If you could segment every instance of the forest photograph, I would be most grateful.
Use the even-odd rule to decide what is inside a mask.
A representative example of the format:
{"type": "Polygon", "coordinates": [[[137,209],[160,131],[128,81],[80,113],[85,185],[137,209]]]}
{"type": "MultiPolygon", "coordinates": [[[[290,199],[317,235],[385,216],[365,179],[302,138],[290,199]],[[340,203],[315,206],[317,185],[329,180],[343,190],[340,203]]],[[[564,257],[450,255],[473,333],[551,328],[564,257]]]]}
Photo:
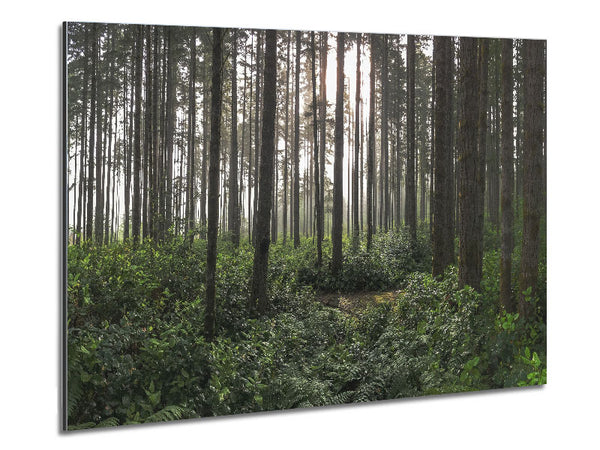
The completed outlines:
{"type": "Polygon", "coordinates": [[[65,396],[63,428],[74,430],[547,384],[546,316],[546,40],[419,35],[69,22],[64,24],[65,87],[64,91],[65,263],[65,396]]]}

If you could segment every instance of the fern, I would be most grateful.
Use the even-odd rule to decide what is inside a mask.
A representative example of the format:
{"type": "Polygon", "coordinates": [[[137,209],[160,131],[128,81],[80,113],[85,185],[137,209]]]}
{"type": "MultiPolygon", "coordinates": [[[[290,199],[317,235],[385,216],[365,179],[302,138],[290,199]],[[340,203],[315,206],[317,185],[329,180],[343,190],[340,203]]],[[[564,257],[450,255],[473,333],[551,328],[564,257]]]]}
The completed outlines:
{"type": "Polygon", "coordinates": [[[170,405],[154,413],[148,417],[143,421],[144,423],[157,422],[161,422],[177,420],[182,419],[188,411],[184,408],[180,406],[174,405],[170,405]]]}

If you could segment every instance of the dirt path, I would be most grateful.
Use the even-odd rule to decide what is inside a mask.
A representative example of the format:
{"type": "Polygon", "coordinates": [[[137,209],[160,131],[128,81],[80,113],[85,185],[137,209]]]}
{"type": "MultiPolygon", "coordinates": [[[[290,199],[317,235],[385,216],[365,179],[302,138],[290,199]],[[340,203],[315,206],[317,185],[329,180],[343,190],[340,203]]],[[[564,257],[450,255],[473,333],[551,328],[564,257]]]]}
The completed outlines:
{"type": "Polygon", "coordinates": [[[394,291],[374,292],[359,292],[343,294],[332,293],[319,295],[316,299],[329,307],[336,307],[345,312],[350,314],[355,315],[364,310],[371,305],[394,301],[400,292],[399,290],[392,290],[394,291]]]}

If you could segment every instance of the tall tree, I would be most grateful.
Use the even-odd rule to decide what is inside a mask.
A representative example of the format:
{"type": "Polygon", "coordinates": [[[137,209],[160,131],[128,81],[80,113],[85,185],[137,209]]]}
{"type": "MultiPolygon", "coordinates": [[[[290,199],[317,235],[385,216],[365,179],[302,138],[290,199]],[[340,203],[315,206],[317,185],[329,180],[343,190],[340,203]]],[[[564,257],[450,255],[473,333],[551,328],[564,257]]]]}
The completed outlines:
{"type": "Polygon", "coordinates": [[[276,110],[276,83],[277,61],[277,31],[267,29],[265,41],[264,87],[263,100],[263,117],[261,147],[259,196],[256,227],[256,244],[253,265],[253,272],[250,305],[252,312],[257,306],[259,314],[265,314],[268,304],[266,284],[270,241],[269,232],[270,217],[272,205],[273,175],[273,156],[275,148],[275,141],[274,130],[276,110]]]}
{"type": "Polygon", "coordinates": [[[362,35],[357,32],[356,41],[356,77],[355,100],[355,111],[354,160],[352,188],[352,200],[353,240],[353,244],[355,248],[358,246],[359,240],[360,225],[359,220],[359,190],[358,175],[360,162],[359,159],[361,141],[360,136],[361,123],[360,118],[361,88],[361,47],[362,35]]]}
{"type": "Polygon", "coordinates": [[[222,94],[222,73],[223,67],[222,54],[223,30],[219,28],[213,28],[212,37],[213,44],[212,51],[212,75],[210,120],[211,118],[210,141],[210,149],[208,175],[208,205],[207,228],[207,252],[205,321],[204,330],[206,339],[209,343],[215,338],[216,304],[215,300],[216,288],[216,263],[217,255],[218,211],[220,156],[221,126],[222,94]]]}
{"type": "Polygon", "coordinates": [[[435,116],[434,120],[435,128],[434,134],[435,138],[434,167],[434,209],[432,235],[432,273],[435,278],[443,275],[445,268],[454,262],[454,235],[452,223],[453,213],[453,204],[451,194],[453,190],[452,175],[452,141],[451,120],[452,98],[452,42],[450,37],[441,37],[435,36],[433,46],[433,61],[435,73],[435,116]]]}
{"type": "Polygon", "coordinates": [[[96,139],[95,132],[96,122],[97,82],[98,37],[97,34],[98,25],[93,23],[92,28],[91,69],[91,97],[89,131],[88,160],[87,189],[87,202],[85,239],[91,239],[93,230],[94,180],[94,173],[95,165],[94,165],[96,146],[96,139]]]}
{"type": "MultiPolygon", "coordinates": [[[[97,93],[96,108],[96,135],[95,174],[94,178],[95,184],[95,206],[94,239],[97,244],[101,245],[103,240],[103,211],[104,205],[102,168],[104,168],[103,154],[102,123],[102,101],[103,93],[100,89],[101,75],[102,72],[98,55],[96,55],[98,68],[96,72],[97,93]]],[[[94,40],[99,40],[100,36],[96,35],[94,40]]],[[[93,128],[90,132],[94,133],[93,128]]]]}
{"type": "Polygon", "coordinates": [[[285,106],[285,120],[284,143],[284,173],[283,190],[284,188],[283,197],[283,242],[286,243],[287,238],[288,198],[288,171],[289,163],[288,159],[289,137],[289,96],[290,61],[291,39],[291,31],[288,31],[287,36],[287,46],[286,69],[286,83],[285,106]]]}
{"type": "Polygon", "coordinates": [[[374,55],[375,51],[375,34],[370,34],[370,86],[369,109],[368,139],[367,160],[367,179],[366,183],[367,199],[367,250],[371,249],[373,233],[374,233],[374,210],[373,206],[375,189],[374,188],[375,140],[375,113],[375,88],[376,68],[374,55]]]}
{"type": "Polygon", "coordinates": [[[140,24],[137,28],[137,38],[135,62],[135,81],[134,79],[135,98],[133,160],[133,184],[132,225],[132,236],[134,244],[138,243],[140,238],[141,220],[141,188],[140,181],[141,159],[141,112],[142,106],[141,102],[142,92],[142,76],[143,38],[143,28],[140,24]]]}
{"type": "Polygon", "coordinates": [[[335,148],[334,159],[334,172],[332,224],[332,271],[335,275],[341,268],[342,264],[342,244],[343,222],[343,169],[344,147],[344,64],[345,42],[345,33],[340,32],[337,36],[337,68],[336,99],[334,141],[335,148]]]}
{"type": "Polygon", "coordinates": [[[500,302],[504,307],[506,311],[513,312],[515,308],[513,302],[511,288],[514,213],[513,208],[514,172],[513,120],[513,39],[502,39],[502,46],[502,136],[501,173],[501,247],[500,270],[500,302]]]}
{"type": "Polygon", "coordinates": [[[294,116],[294,137],[293,160],[294,171],[293,192],[293,231],[294,247],[297,249],[300,243],[299,232],[300,215],[299,211],[300,187],[299,181],[300,173],[299,167],[300,137],[300,116],[299,111],[300,95],[300,65],[301,43],[301,32],[296,30],[296,53],[295,57],[296,61],[295,68],[295,93],[294,116]]]}
{"type": "Polygon", "coordinates": [[[544,96],[543,89],[546,66],[544,51],[544,41],[534,40],[523,40],[524,58],[524,99],[525,103],[524,120],[523,165],[523,229],[522,248],[519,286],[520,292],[518,309],[521,316],[527,319],[532,317],[535,312],[532,303],[528,301],[528,297],[533,297],[537,295],[540,220],[544,200],[542,188],[542,184],[544,129],[544,96]]]}
{"type": "Polygon", "coordinates": [[[168,46],[167,55],[168,60],[167,65],[167,77],[166,84],[167,88],[166,97],[166,114],[165,118],[166,122],[165,151],[165,196],[164,227],[166,231],[172,226],[173,204],[173,164],[174,144],[176,124],[176,87],[177,79],[176,75],[177,67],[177,62],[175,49],[176,43],[176,31],[175,27],[167,27],[167,42],[168,46]]]}
{"type": "Polygon", "coordinates": [[[189,234],[189,239],[191,243],[194,237],[195,209],[195,197],[196,193],[195,186],[195,168],[196,138],[196,61],[197,57],[196,44],[197,37],[195,28],[193,27],[190,38],[190,68],[188,94],[188,157],[187,166],[186,221],[186,230],[189,234]]]}
{"type": "Polygon", "coordinates": [[[458,146],[459,174],[459,287],[470,286],[477,290],[480,286],[481,275],[479,230],[476,225],[478,210],[479,189],[478,180],[479,163],[477,142],[478,120],[478,99],[479,89],[477,39],[473,38],[460,38],[460,74],[459,79],[461,94],[461,115],[459,123],[458,146]]]}
{"type": "Polygon", "coordinates": [[[231,81],[232,85],[231,106],[231,148],[229,174],[229,193],[228,212],[229,218],[228,225],[228,229],[231,235],[231,239],[236,248],[239,244],[240,236],[240,215],[238,201],[238,147],[237,128],[238,126],[237,119],[237,45],[238,47],[237,29],[232,30],[232,60],[231,81]]]}
{"type": "Polygon", "coordinates": [[[315,35],[314,30],[311,34],[311,45],[312,97],[313,134],[313,146],[314,154],[313,158],[314,164],[314,184],[315,190],[314,194],[316,219],[317,241],[317,266],[321,267],[322,259],[322,229],[323,218],[321,215],[321,210],[320,203],[321,199],[320,188],[321,190],[320,181],[319,156],[318,128],[319,124],[317,118],[317,106],[316,83],[316,56],[315,35]]]}
{"type": "Polygon", "coordinates": [[[407,140],[406,181],[405,194],[406,198],[405,205],[405,218],[409,231],[412,243],[416,242],[416,195],[415,172],[415,35],[407,35],[407,140]]]}
{"type": "Polygon", "coordinates": [[[321,225],[320,235],[322,240],[324,236],[325,198],[325,176],[326,148],[327,126],[327,76],[328,44],[328,32],[320,32],[320,100],[319,105],[320,127],[320,141],[319,146],[320,150],[319,161],[320,177],[319,182],[321,187],[320,192],[320,199],[318,207],[319,209],[318,213],[321,218],[321,225]]]}

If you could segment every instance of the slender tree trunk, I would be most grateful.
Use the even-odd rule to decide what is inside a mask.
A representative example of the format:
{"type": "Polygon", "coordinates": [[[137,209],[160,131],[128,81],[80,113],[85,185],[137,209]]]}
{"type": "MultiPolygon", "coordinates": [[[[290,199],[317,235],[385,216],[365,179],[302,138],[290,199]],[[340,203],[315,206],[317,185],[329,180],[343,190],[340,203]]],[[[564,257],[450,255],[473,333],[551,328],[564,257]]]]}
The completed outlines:
{"type": "Polygon", "coordinates": [[[176,112],[176,75],[177,65],[175,55],[175,43],[176,37],[174,27],[167,27],[168,50],[167,77],[166,122],[165,153],[165,176],[166,180],[165,187],[165,229],[167,230],[171,227],[173,218],[173,199],[174,195],[173,188],[173,165],[174,143],[176,112]]]}
{"type": "Polygon", "coordinates": [[[324,193],[325,189],[325,172],[326,150],[327,124],[327,85],[326,81],[327,75],[328,49],[328,32],[320,32],[320,101],[319,105],[320,109],[319,113],[320,117],[320,150],[319,163],[320,175],[319,183],[321,188],[320,193],[319,209],[318,213],[321,218],[321,227],[320,234],[322,240],[324,237],[325,229],[324,225],[325,209],[324,207],[325,199],[324,193]]]}
{"type": "Polygon", "coordinates": [[[134,245],[138,243],[140,238],[141,216],[141,186],[140,182],[141,160],[141,100],[142,78],[143,35],[141,24],[137,30],[137,41],[135,61],[135,103],[134,126],[133,168],[133,194],[132,217],[132,236],[134,245]]]}
{"type": "Polygon", "coordinates": [[[312,56],[311,60],[312,80],[312,97],[313,103],[312,111],[313,119],[314,165],[314,184],[315,190],[314,194],[316,218],[317,238],[317,266],[320,267],[322,263],[322,242],[323,218],[321,214],[320,200],[321,200],[320,188],[319,152],[318,131],[317,108],[316,81],[316,60],[315,33],[311,31],[311,46],[312,56]]]}
{"type": "Polygon", "coordinates": [[[206,216],[207,196],[207,174],[208,162],[209,132],[209,106],[209,83],[208,68],[211,64],[205,60],[207,55],[205,55],[203,81],[203,148],[201,174],[200,199],[200,208],[199,217],[201,228],[200,236],[203,240],[206,236],[207,218],[206,216]]]}
{"type": "Polygon", "coordinates": [[[359,168],[361,164],[359,160],[360,150],[360,130],[362,125],[360,120],[361,84],[361,48],[362,34],[358,33],[356,45],[357,49],[356,54],[356,78],[355,101],[354,154],[353,180],[352,183],[352,209],[353,231],[353,245],[355,249],[358,247],[359,241],[360,226],[359,219],[359,182],[358,178],[359,168]]]}
{"type": "Polygon", "coordinates": [[[300,217],[299,202],[300,197],[299,180],[300,175],[299,164],[299,154],[300,150],[299,146],[300,130],[299,104],[300,102],[300,64],[301,42],[301,32],[296,30],[296,53],[295,76],[295,93],[294,116],[294,146],[293,163],[294,167],[293,198],[293,230],[294,248],[298,248],[300,243],[299,230],[300,217]]]}
{"type": "Polygon", "coordinates": [[[195,201],[196,195],[195,182],[196,172],[195,174],[196,132],[196,61],[197,57],[196,46],[196,30],[193,29],[190,41],[190,65],[189,88],[188,99],[189,103],[188,134],[188,152],[187,175],[186,230],[190,243],[193,241],[195,224],[195,201]]]}
{"type": "Polygon", "coordinates": [[[288,31],[287,38],[286,76],[285,112],[284,150],[284,165],[283,169],[284,173],[283,188],[284,189],[283,196],[283,243],[285,244],[287,239],[288,197],[288,166],[289,128],[289,89],[290,67],[291,32],[292,31],[288,31]]]}
{"type": "Polygon", "coordinates": [[[407,98],[408,102],[407,107],[407,153],[406,176],[406,186],[405,191],[406,195],[405,208],[405,218],[413,245],[416,241],[416,197],[415,174],[415,36],[407,35],[407,98]]]}
{"type": "Polygon", "coordinates": [[[145,26],[146,51],[145,76],[146,77],[145,86],[144,134],[144,152],[143,175],[142,222],[142,235],[144,239],[148,238],[151,234],[152,222],[152,215],[149,203],[153,165],[152,162],[153,153],[152,148],[152,99],[153,95],[152,88],[152,45],[151,26],[145,26]]]}
{"type": "Polygon", "coordinates": [[[453,204],[451,193],[453,189],[451,174],[452,160],[451,110],[452,106],[452,63],[451,38],[435,36],[433,54],[435,76],[435,132],[435,151],[433,164],[434,168],[434,210],[432,236],[432,273],[434,277],[442,276],[446,267],[454,262],[454,239],[452,227],[453,204]]]}
{"type": "Polygon", "coordinates": [[[383,58],[382,71],[382,109],[381,140],[382,164],[383,170],[382,177],[383,177],[381,190],[382,194],[382,225],[385,232],[388,231],[390,211],[389,182],[389,143],[388,139],[389,109],[389,97],[388,78],[389,74],[388,53],[388,36],[384,35],[383,39],[382,60],[383,58]]]}
{"type": "Polygon", "coordinates": [[[231,148],[229,178],[229,201],[228,205],[229,223],[229,230],[233,244],[238,247],[240,238],[240,225],[238,199],[238,158],[237,119],[237,30],[232,30],[232,70],[231,74],[232,84],[231,113],[232,122],[231,129],[231,148]]]}
{"type": "MultiPolygon", "coordinates": [[[[113,164],[112,157],[113,148],[112,150],[113,127],[114,97],[114,87],[115,83],[114,78],[114,59],[110,65],[110,78],[111,82],[110,87],[110,97],[108,119],[108,134],[107,157],[107,164],[105,198],[104,233],[104,241],[106,245],[110,243],[109,229],[111,198],[111,172],[113,164]]],[[[111,39],[111,50],[113,53],[115,48],[114,43],[114,39],[111,39]]]]}
{"type": "Polygon", "coordinates": [[[264,78],[262,142],[260,167],[260,181],[258,215],[256,225],[256,246],[254,255],[252,284],[250,302],[251,312],[258,306],[258,313],[265,314],[268,306],[267,288],[266,284],[270,241],[269,236],[269,226],[272,203],[273,177],[274,131],[276,108],[276,81],[277,59],[277,34],[275,30],[266,30],[266,38],[264,78]]]}
{"type": "MultiPolygon", "coordinates": [[[[257,33],[257,48],[256,65],[257,69],[256,82],[256,98],[255,121],[255,141],[254,164],[254,182],[255,190],[253,204],[253,231],[256,227],[256,224],[260,186],[259,173],[260,158],[262,157],[260,153],[261,145],[261,132],[260,134],[261,126],[261,74],[263,62],[262,63],[263,40],[262,31],[258,30],[257,33]]],[[[253,236],[253,241],[256,246],[256,241],[253,236]]]]}
{"type": "Polygon", "coordinates": [[[521,316],[527,319],[531,319],[535,313],[532,302],[527,298],[534,298],[539,294],[537,285],[538,277],[539,239],[540,222],[544,197],[542,190],[542,167],[544,135],[543,137],[544,123],[543,86],[546,67],[544,52],[544,41],[532,40],[523,40],[524,59],[524,90],[525,110],[524,114],[523,177],[523,233],[519,288],[520,292],[518,310],[521,316]]]}
{"type": "MultiPolygon", "coordinates": [[[[103,160],[102,119],[102,103],[99,99],[103,97],[103,92],[100,91],[99,86],[101,81],[100,76],[101,70],[96,69],[96,79],[96,127],[95,170],[95,201],[94,240],[98,245],[102,245],[103,237],[103,216],[104,202],[103,183],[102,170],[104,166],[103,160]]],[[[101,37],[96,34],[95,39],[96,41],[101,37]]],[[[97,62],[99,64],[98,54],[96,54],[97,62]]],[[[90,131],[93,133],[93,129],[90,131]]]]}
{"type": "MultiPolygon", "coordinates": [[[[85,168],[87,148],[87,99],[89,76],[89,69],[88,58],[86,58],[85,63],[83,77],[82,115],[81,127],[81,147],[79,169],[79,193],[77,201],[77,232],[76,243],[80,245],[82,236],[82,215],[85,204],[84,203],[84,198],[86,198],[86,179],[85,168]]],[[[90,52],[89,45],[89,30],[86,26],[85,33],[84,51],[87,56],[90,52]]]]}
{"type": "Polygon", "coordinates": [[[375,52],[375,35],[371,34],[370,37],[370,79],[369,120],[368,140],[367,161],[367,180],[366,184],[367,198],[367,250],[368,252],[371,248],[374,229],[373,225],[374,217],[373,211],[374,177],[375,132],[375,83],[376,71],[374,54],[375,52]]]}
{"type": "Polygon", "coordinates": [[[480,242],[479,230],[477,226],[477,220],[479,212],[478,205],[480,195],[479,174],[479,156],[477,148],[478,114],[478,96],[479,92],[477,39],[472,38],[460,38],[460,77],[462,102],[460,124],[458,140],[459,160],[459,288],[468,285],[479,291],[481,277],[480,242]]]}
{"type": "Polygon", "coordinates": [[[212,342],[215,336],[216,304],[215,300],[216,292],[216,271],[217,249],[218,219],[219,174],[221,129],[222,94],[222,52],[223,30],[218,28],[213,28],[212,39],[213,43],[212,56],[211,117],[210,148],[210,153],[208,187],[208,210],[206,288],[205,323],[204,327],[205,337],[208,342],[212,342]]]}
{"type": "Polygon", "coordinates": [[[335,147],[334,162],[333,210],[332,219],[332,270],[333,274],[338,273],[342,266],[342,244],[343,222],[343,169],[344,145],[344,69],[345,34],[340,32],[337,36],[337,72],[336,95],[335,125],[334,136],[335,147]]]}
{"type": "Polygon", "coordinates": [[[96,122],[97,82],[97,68],[98,42],[97,24],[92,24],[92,51],[91,74],[91,96],[90,117],[88,155],[87,195],[86,231],[85,236],[86,239],[91,239],[93,230],[94,196],[94,167],[95,153],[97,156],[95,129],[96,131],[96,122]]]}
{"type": "Polygon", "coordinates": [[[502,148],[501,163],[502,167],[501,178],[502,191],[501,196],[501,247],[500,270],[500,302],[507,312],[515,311],[511,288],[514,213],[513,206],[514,176],[513,137],[513,75],[512,71],[513,65],[513,39],[502,39],[502,148]]]}

